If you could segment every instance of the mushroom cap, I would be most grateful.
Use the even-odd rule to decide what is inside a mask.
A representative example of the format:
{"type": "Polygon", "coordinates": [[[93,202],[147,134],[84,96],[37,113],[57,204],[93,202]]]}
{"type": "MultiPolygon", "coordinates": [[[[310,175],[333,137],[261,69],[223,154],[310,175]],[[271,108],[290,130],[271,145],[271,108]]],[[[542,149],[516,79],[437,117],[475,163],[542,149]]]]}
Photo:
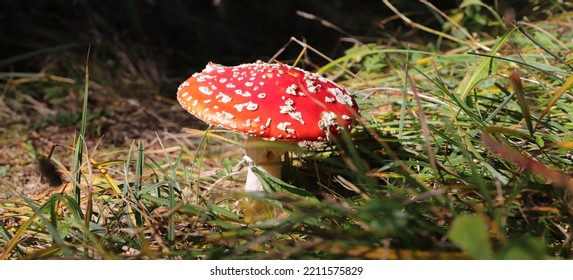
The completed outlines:
{"type": "Polygon", "coordinates": [[[259,62],[229,67],[215,64],[210,62],[202,72],[193,75],[179,86],[176,98],[184,108],[196,117],[210,124],[272,141],[323,141],[329,137],[338,135],[341,129],[350,129],[358,112],[358,105],[348,92],[331,81],[317,74],[283,64],[277,63],[270,63],[259,62]]]}

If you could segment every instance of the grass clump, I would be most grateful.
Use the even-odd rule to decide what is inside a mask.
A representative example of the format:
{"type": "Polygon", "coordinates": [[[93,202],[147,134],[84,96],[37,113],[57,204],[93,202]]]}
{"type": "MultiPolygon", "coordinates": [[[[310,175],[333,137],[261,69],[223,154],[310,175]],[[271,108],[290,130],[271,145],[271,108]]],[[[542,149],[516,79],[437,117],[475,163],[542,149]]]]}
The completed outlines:
{"type": "MultiPolygon", "coordinates": [[[[89,129],[88,78],[83,91],[84,103],[81,129],[67,155],[74,160],[65,176],[69,183],[37,199],[23,194],[6,183],[0,201],[3,208],[0,241],[2,258],[189,259],[497,259],[573,258],[571,235],[573,181],[571,177],[571,112],[570,99],[573,70],[568,53],[573,46],[572,14],[563,11],[545,20],[508,25],[492,8],[477,1],[473,4],[468,1],[461,7],[473,11],[462,15],[473,18],[456,21],[457,13],[434,10],[443,22],[443,30],[423,30],[440,37],[440,47],[448,46],[448,51],[438,51],[438,46],[358,44],[317,71],[336,80],[354,93],[361,109],[359,124],[354,130],[328,145],[287,155],[283,164],[284,181],[259,173],[267,186],[279,191],[260,194],[245,194],[240,191],[247,172],[240,147],[244,136],[215,130],[189,129],[186,134],[171,132],[156,134],[150,139],[103,151],[84,132],[89,129]],[[251,201],[269,206],[266,211],[280,210],[277,216],[262,218],[256,216],[261,208],[249,209],[256,203],[245,203],[245,195],[251,201]],[[477,36],[468,28],[480,24],[477,36]],[[486,30],[498,32],[499,36],[489,36],[486,30]],[[481,9],[490,13],[477,13],[481,9]]],[[[416,27],[420,27],[395,8],[397,17],[416,27]]],[[[55,155],[53,160],[64,171],[63,157],[55,155]]]]}

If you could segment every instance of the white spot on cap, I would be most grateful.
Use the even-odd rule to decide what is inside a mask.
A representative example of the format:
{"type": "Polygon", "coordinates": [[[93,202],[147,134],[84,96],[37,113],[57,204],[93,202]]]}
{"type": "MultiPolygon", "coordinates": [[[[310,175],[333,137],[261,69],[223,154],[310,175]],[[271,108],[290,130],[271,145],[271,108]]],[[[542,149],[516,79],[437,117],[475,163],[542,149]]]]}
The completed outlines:
{"type": "Polygon", "coordinates": [[[289,114],[295,110],[296,109],[292,106],[294,103],[294,102],[291,98],[285,100],[285,105],[279,106],[280,111],[278,112],[281,114],[285,114],[289,113],[289,114]]]}
{"type": "Polygon", "coordinates": [[[287,131],[287,127],[293,124],[290,122],[281,122],[279,123],[278,123],[276,127],[280,130],[287,131]]]}
{"type": "Polygon", "coordinates": [[[258,104],[254,103],[249,101],[248,103],[247,101],[246,109],[250,111],[254,111],[258,109],[258,104]]]}
{"type": "Polygon", "coordinates": [[[254,111],[258,109],[258,104],[254,103],[249,101],[249,102],[244,103],[240,104],[237,104],[232,107],[234,107],[238,110],[236,111],[242,112],[243,108],[245,108],[250,111],[254,111]]]}
{"type": "Polygon", "coordinates": [[[251,93],[247,91],[245,91],[243,92],[242,90],[238,89],[236,89],[235,92],[238,96],[239,95],[246,97],[251,97],[251,93]]]}
{"type": "Polygon", "coordinates": [[[233,100],[232,99],[230,96],[229,96],[221,92],[216,96],[217,99],[221,99],[219,101],[223,103],[227,103],[233,100]]]}
{"type": "Polygon", "coordinates": [[[213,63],[209,62],[206,66],[204,70],[202,71],[208,73],[212,72],[215,68],[213,63]]]}
{"type": "Polygon", "coordinates": [[[266,97],[266,93],[259,93],[257,96],[257,97],[262,99],[266,97]]]}
{"type": "Polygon", "coordinates": [[[237,86],[233,85],[235,84],[230,83],[226,84],[226,87],[229,88],[234,88],[237,86]]]}
{"type": "Polygon", "coordinates": [[[235,116],[227,112],[223,111],[221,112],[217,112],[216,111],[215,116],[219,118],[224,117],[226,119],[227,119],[231,120],[235,118],[235,116]]]}
{"type": "Polygon", "coordinates": [[[290,95],[297,95],[297,90],[298,86],[296,84],[292,84],[286,88],[286,93],[290,95]]]}
{"type": "Polygon", "coordinates": [[[316,93],[318,88],[320,87],[320,84],[317,84],[316,81],[317,78],[316,75],[312,75],[311,73],[306,72],[304,78],[308,91],[312,93],[316,93]]]}
{"type": "Polygon", "coordinates": [[[189,82],[187,81],[183,82],[178,88],[178,92],[179,91],[184,87],[189,86],[189,82]]]}
{"type": "Polygon", "coordinates": [[[340,89],[336,87],[332,87],[334,88],[328,88],[328,91],[333,94],[338,102],[345,105],[352,106],[353,104],[351,96],[350,96],[347,94],[346,94],[340,89]]]}
{"type": "Polygon", "coordinates": [[[200,92],[206,95],[210,95],[214,92],[211,90],[206,86],[199,86],[198,89],[200,92]]]}
{"type": "Polygon", "coordinates": [[[296,120],[300,122],[302,123],[300,124],[304,124],[304,121],[303,121],[301,112],[288,112],[289,116],[295,120],[296,120]]]}
{"type": "Polygon", "coordinates": [[[225,117],[227,119],[231,120],[235,118],[235,116],[230,113],[223,111],[222,113],[225,117]]]}
{"type": "Polygon", "coordinates": [[[325,102],[328,103],[333,103],[337,100],[335,98],[326,96],[325,98],[325,102]]]}
{"type": "Polygon", "coordinates": [[[336,131],[340,129],[336,120],[336,114],[332,112],[327,111],[323,111],[321,114],[321,118],[318,123],[319,128],[324,131],[325,131],[327,140],[330,136],[330,132],[332,127],[336,127],[336,131]]]}
{"type": "Polygon", "coordinates": [[[287,105],[283,105],[285,106],[279,106],[280,110],[279,113],[281,114],[285,114],[293,112],[295,108],[293,106],[287,105]]]}

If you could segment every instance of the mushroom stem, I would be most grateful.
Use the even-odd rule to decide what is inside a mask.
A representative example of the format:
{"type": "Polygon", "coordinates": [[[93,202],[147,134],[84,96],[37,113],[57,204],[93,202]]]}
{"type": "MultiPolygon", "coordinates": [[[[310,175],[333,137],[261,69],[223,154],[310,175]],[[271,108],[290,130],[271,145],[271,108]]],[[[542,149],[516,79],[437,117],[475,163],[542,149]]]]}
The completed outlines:
{"type": "Polygon", "coordinates": [[[245,189],[248,192],[263,191],[263,186],[256,174],[250,168],[254,166],[267,173],[277,178],[281,179],[281,161],[282,155],[288,150],[288,144],[269,141],[256,137],[248,136],[245,147],[246,151],[246,156],[251,160],[248,171],[245,189]]]}

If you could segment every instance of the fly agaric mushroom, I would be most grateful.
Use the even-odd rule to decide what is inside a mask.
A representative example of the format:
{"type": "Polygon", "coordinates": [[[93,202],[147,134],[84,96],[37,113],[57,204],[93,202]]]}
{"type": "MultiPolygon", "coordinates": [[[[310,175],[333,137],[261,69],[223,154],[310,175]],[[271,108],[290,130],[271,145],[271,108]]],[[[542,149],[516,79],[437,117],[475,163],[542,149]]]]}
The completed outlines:
{"type": "Polygon", "coordinates": [[[350,129],[353,123],[354,116],[358,114],[358,105],[348,92],[331,81],[317,74],[283,64],[258,62],[230,67],[218,65],[210,62],[202,72],[193,75],[178,87],[177,98],[182,107],[198,118],[209,124],[240,132],[248,136],[246,144],[246,157],[250,162],[246,183],[246,191],[263,191],[263,186],[250,167],[254,166],[280,179],[282,154],[286,152],[284,146],[273,145],[273,141],[291,142],[312,141],[324,141],[339,134],[341,129],[350,129]]]}

